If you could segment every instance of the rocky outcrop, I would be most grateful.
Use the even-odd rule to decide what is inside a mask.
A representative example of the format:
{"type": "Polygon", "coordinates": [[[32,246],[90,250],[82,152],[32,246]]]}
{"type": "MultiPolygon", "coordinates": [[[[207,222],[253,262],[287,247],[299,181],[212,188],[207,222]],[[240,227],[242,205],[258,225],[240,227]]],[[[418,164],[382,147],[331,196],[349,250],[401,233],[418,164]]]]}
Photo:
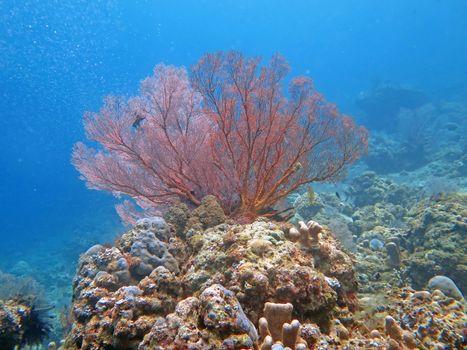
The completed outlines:
{"type": "Polygon", "coordinates": [[[66,342],[65,349],[175,349],[188,347],[194,349],[248,349],[259,340],[254,325],[262,315],[265,302],[292,303],[295,318],[319,324],[325,329],[329,328],[333,315],[339,307],[351,306],[357,286],[351,258],[338,248],[338,244],[326,229],[317,224],[310,241],[301,239],[296,241],[288,235],[290,227],[262,220],[246,225],[222,223],[207,229],[202,227],[215,223],[208,216],[200,215],[202,225],[189,225],[181,232],[183,225],[172,214],[172,220],[180,224],[171,227],[161,218],[145,219],[119,238],[114,247],[94,246],[82,255],[74,282],[73,301],[73,329],[66,342]]]}

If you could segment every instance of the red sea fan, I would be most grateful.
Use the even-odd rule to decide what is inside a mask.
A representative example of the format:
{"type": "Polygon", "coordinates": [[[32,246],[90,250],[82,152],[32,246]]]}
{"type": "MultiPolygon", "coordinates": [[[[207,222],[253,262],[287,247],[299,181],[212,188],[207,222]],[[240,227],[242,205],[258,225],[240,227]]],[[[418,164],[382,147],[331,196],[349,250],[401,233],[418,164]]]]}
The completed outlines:
{"type": "Polygon", "coordinates": [[[140,95],[127,101],[112,97],[107,98],[103,107],[98,113],[86,113],[84,120],[88,138],[101,144],[101,150],[90,149],[82,143],[75,144],[72,161],[90,187],[132,197],[143,212],[139,212],[127,205],[120,208],[120,215],[130,222],[146,211],[153,212],[176,199],[197,205],[205,195],[211,194],[217,197],[226,212],[232,216],[254,218],[303,185],[311,182],[332,180],[341,175],[347,165],[359,158],[367,150],[367,134],[365,129],[355,125],[352,119],[339,114],[334,105],[325,102],[321,95],[314,90],[311,80],[302,76],[293,80],[286,95],[283,90],[283,84],[289,69],[284,59],[276,54],[267,66],[261,66],[258,58],[247,58],[236,52],[206,54],[188,73],[185,69],[162,65],[155,66],[154,75],[141,82],[140,95]]]}

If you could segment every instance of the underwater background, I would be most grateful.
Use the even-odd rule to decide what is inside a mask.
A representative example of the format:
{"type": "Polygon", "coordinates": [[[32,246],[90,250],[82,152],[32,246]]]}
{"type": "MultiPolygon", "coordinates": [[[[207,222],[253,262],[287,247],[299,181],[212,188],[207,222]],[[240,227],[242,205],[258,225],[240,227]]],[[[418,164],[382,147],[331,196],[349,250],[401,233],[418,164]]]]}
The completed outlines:
{"type": "Polygon", "coordinates": [[[467,182],[467,24],[467,4],[464,0],[386,1],[361,0],[233,1],[101,1],[0,0],[0,146],[3,151],[0,161],[0,271],[14,275],[33,277],[44,289],[47,301],[59,309],[69,304],[71,299],[71,283],[79,256],[94,244],[111,242],[126,229],[113,209],[115,200],[110,194],[88,190],[70,161],[73,144],[85,138],[82,123],[83,112],[99,110],[105,95],[135,96],[140,81],[160,62],[181,66],[192,66],[204,53],[222,50],[237,50],[248,56],[261,56],[266,59],[278,51],[287,59],[292,69],[291,75],[309,75],[326,99],[336,103],[340,111],[353,117],[368,129],[370,135],[369,156],[352,166],[346,183],[312,188],[347,198],[352,196],[351,179],[360,178],[365,171],[375,171],[366,177],[383,176],[398,184],[405,183],[420,199],[447,192],[465,193],[467,182]]]}

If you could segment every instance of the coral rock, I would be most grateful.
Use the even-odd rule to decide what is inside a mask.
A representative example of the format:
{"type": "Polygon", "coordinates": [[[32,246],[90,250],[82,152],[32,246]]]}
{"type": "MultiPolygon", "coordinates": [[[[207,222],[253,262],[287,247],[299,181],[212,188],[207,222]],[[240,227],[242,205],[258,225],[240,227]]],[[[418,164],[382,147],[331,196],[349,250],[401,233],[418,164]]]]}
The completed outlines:
{"type": "Polygon", "coordinates": [[[402,341],[403,334],[402,330],[395,320],[395,319],[390,316],[387,316],[385,320],[385,330],[387,335],[391,338],[399,342],[402,341]]]}
{"type": "MultiPolygon", "coordinates": [[[[324,228],[320,235],[320,239],[312,249],[286,239],[282,226],[262,220],[246,225],[220,224],[203,231],[187,230],[185,239],[171,236],[165,242],[161,240],[167,232],[176,232],[173,227],[168,230],[161,219],[143,221],[121,236],[114,247],[94,247],[81,257],[74,283],[72,308],[74,319],[72,330],[66,341],[67,349],[82,349],[105,348],[112,350],[120,348],[133,349],[151,346],[174,350],[178,345],[195,349],[246,349],[256,341],[256,331],[249,320],[256,324],[263,312],[265,301],[294,305],[296,318],[326,326],[330,323],[335,307],[347,305],[346,296],[356,292],[357,287],[352,260],[346,253],[340,250],[336,241],[324,228]]],[[[273,338],[281,339],[283,322],[291,324],[291,315],[282,321],[273,338]]],[[[290,329],[296,331],[295,322],[290,329]]]]}
{"type": "Polygon", "coordinates": [[[179,302],[175,308],[175,312],[157,320],[150,331],[139,345],[139,349],[190,349],[197,350],[208,349],[212,350],[219,349],[251,349],[257,338],[256,330],[253,325],[246,317],[240,305],[232,292],[219,285],[213,285],[204,290],[201,294],[200,298],[190,297],[179,302]]]}
{"type": "Polygon", "coordinates": [[[386,250],[387,250],[389,266],[395,268],[399,268],[401,264],[400,250],[398,245],[397,244],[393,242],[389,242],[386,246],[386,250]]]}
{"type": "Polygon", "coordinates": [[[203,198],[200,205],[195,209],[191,213],[186,225],[187,229],[204,230],[215,226],[225,222],[227,218],[221,206],[215,196],[209,195],[203,198]]]}
{"type": "Polygon", "coordinates": [[[435,276],[429,280],[428,284],[428,288],[432,290],[438,289],[438,290],[442,291],[445,295],[450,296],[458,300],[462,300],[463,296],[461,292],[454,282],[449,278],[445,276],[435,276]]]}

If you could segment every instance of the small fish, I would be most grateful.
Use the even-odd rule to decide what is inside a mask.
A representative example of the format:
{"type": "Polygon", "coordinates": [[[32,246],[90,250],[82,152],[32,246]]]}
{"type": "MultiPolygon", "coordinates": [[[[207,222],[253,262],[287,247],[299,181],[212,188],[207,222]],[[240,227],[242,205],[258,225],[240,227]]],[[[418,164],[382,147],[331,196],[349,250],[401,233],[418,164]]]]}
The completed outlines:
{"type": "Polygon", "coordinates": [[[141,122],[146,118],[144,117],[140,117],[142,116],[137,115],[133,123],[132,122],[132,127],[136,129],[140,126],[141,122]]]}
{"type": "Polygon", "coordinates": [[[307,196],[309,204],[313,204],[315,202],[316,196],[314,191],[312,187],[310,187],[312,186],[308,187],[307,192],[307,196]]]}
{"type": "Polygon", "coordinates": [[[335,192],[336,197],[340,200],[342,201],[341,197],[339,193],[340,192],[335,192]]]}
{"type": "Polygon", "coordinates": [[[295,163],[293,167],[293,171],[296,172],[303,168],[303,166],[300,162],[296,162],[298,163],[295,163]]]}
{"type": "Polygon", "coordinates": [[[446,125],[446,129],[449,131],[453,131],[459,128],[458,127],[455,123],[447,123],[446,125]]]}

